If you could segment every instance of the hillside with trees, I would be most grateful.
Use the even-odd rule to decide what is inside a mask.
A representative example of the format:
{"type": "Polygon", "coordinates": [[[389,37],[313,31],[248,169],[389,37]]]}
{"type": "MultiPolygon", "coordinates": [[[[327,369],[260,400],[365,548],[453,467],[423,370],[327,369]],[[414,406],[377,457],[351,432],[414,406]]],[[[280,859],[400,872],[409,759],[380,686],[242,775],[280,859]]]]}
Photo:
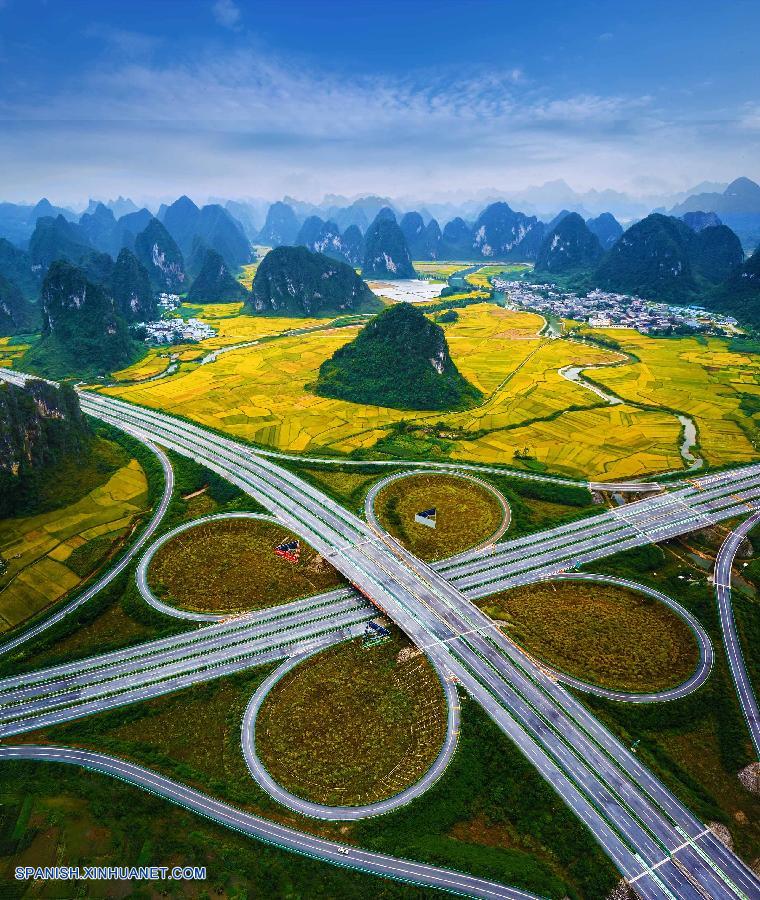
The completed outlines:
{"type": "Polygon", "coordinates": [[[354,340],[340,348],[322,364],[313,390],[317,395],[364,404],[410,410],[440,410],[463,409],[476,405],[482,398],[482,394],[461,375],[451,358],[443,329],[410,304],[400,303],[386,309],[365,326],[354,340]]]}

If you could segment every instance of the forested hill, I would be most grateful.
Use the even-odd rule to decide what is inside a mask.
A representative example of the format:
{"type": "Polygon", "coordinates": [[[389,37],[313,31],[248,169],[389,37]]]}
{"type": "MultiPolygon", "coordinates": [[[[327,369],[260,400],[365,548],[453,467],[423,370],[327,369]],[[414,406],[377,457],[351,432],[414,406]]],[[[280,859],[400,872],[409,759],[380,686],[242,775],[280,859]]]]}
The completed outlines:
{"type": "Polygon", "coordinates": [[[300,247],[283,246],[275,249],[266,255],[256,271],[248,311],[259,314],[266,313],[300,316],[324,315],[344,312],[375,311],[382,305],[350,265],[300,247]]]}
{"type": "Polygon", "coordinates": [[[24,507],[27,495],[33,495],[41,472],[68,457],[77,458],[83,456],[90,444],[91,433],[80,407],[78,398],[73,388],[63,385],[58,387],[42,380],[31,380],[23,387],[0,382],[0,518],[10,515],[13,511],[24,507]]]}
{"type": "Polygon", "coordinates": [[[482,398],[480,391],[464,379],[452,361],[443,329],[410,304],[402,303],[387,308],[364,327],[353,341],[340,348],[322,364],[314,390],[319,395],[364,404],[411,410],[441,410],[466,408],[479,402],[482,398]]]}

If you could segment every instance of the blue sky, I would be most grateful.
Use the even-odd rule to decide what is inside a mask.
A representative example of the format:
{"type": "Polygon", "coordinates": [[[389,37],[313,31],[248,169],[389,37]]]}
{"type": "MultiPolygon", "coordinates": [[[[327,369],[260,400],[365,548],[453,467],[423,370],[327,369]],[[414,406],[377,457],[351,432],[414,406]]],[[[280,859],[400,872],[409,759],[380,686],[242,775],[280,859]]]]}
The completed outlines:
{"type": "Polygon", "coordinates": [[[197,198],[292,195],[316,200],[326,193],[370,192],[433,199],[515,190],[561,178],[579,190],[612,188],[643,197],[684,189],[704,180],[726,181],[743,174],[760,180],[760,4],[752,0],[635,2],[449,2],[245,0],[160,0],[124,3],[47,0],[0,0],[0,199],[33,199],[44,194],[61,203],[126,193],[143,200],[172,197],[184,191],[197,198]]]}

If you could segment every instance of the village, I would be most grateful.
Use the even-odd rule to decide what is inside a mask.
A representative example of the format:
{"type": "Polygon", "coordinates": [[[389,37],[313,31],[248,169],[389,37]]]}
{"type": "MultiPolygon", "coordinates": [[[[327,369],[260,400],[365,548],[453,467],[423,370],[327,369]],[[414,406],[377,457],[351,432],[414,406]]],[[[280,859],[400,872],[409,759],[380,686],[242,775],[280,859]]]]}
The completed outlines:
{"type": "Polygon", "coordinates": [[[694,306],[679,306],[645,300],[636,296],[594,289],[584,296],[563,290],[555,284],[531,284],[523,281],[507,280],[496,275],[492,280],[493,288],[505,294],[509,307],[541,312],[554,317],[588,323],[592,327],[610,327],[634,329],[643,334],[684,333],[689,332],[731,336],[740,332],[736,319],[694,306]]]}
{"type": "Polygon", "coordinates": [[[144,334],[145,342],[153,344],[167,344],[197,342],[214,336],[216,332],[211,326],[199,319],[195,318],[184,319],[176,316],[155,321],[136,324],[135,329],[138,333],[144,334]]]}

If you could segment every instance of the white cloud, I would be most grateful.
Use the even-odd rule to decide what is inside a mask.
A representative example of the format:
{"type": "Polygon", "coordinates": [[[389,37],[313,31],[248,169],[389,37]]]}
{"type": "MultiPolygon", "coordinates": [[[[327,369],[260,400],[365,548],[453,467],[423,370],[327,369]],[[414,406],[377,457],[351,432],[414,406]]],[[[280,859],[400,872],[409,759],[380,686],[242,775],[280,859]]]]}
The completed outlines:
{"type": "Polygon", "coordinates": [[[222,26],[233,30],[240,27],[241,11],[233,0],[216,0],[212,6],[212,12],[217,22],[222,26]]]}
{"type": "Polygon", "coordinates": [[[180,57],[131,54],[103,56],[86,72],[35,92],[27,85],[0,93],[0,118],[4,119],[0,166],[8,185],[35,184],[29,195],[60,194],[61,184],[83,196],[130,191],[157,194],[277,195],[369,191],[433,195],[454,189],[509,188],[563,178],[579,189],[609,187],[622,189],[655,172],[672,180],[675,190],[708,177],[728,180],[746,169],[745,159],[757,158],[758,106],[722,115],[719,122],[667,116],[652,98],[580,93],[554,97],[514,67],[427,72],[400,77],[335,74],[247,50],[217,50],[182,61],[180,57]]]}
{"type": "Polygon", "coordinates": [[[753,103],[745,105],[740,121],[743,128],[752,131],[760,131],[760,103],[753,103]]]}
{"type": "Polygon", "coordinates": [[[98,23],[93,23],[86,28],[84,32],[86,36],[106,43],[112,51],[116,51],[126,58],[140,58],[150,54],[160,46],[161,40],[155,36],[136,31],[118,28],[98,23]]]}

